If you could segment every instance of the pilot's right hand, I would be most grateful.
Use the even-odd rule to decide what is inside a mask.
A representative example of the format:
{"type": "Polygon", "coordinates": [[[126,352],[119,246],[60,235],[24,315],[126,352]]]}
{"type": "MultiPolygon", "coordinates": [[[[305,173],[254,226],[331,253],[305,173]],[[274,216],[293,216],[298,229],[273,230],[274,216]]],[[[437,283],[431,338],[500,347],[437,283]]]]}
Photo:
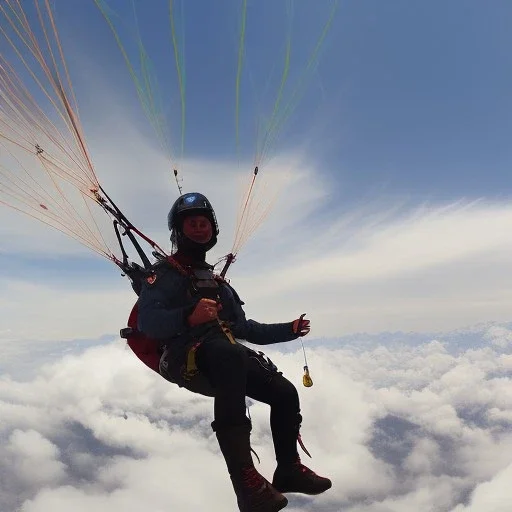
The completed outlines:
{"type": "Polygon", "coordinates": [[[216,320],[218,312],[222,306],[214,300],[205,298],[202,298],[197,304],[194,309],[192,313],[187,317],[188,324],[192,327],[216,320]]]}

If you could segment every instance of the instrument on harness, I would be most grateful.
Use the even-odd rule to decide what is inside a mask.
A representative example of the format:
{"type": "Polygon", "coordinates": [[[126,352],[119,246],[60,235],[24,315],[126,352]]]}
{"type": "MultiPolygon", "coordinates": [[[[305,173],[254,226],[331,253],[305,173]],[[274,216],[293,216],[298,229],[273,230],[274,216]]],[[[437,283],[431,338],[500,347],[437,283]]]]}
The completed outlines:
{"type": "MultiPolygon", "coordinates": [[[[218,308],[220,304],[219,289],[219,284],[225,282],[225,280],[213,272],[213,267],[206,264],[201,268],[190,269],[189,274],[191,278],[193,291],[203,299],[208,299],[215,302],[218,308]]],[[[223,334],[227,337],[232,344],[236,343],[235,339],[228,324],[217,316],[216,316],[214,320],[218,325],[223,334]]]]}

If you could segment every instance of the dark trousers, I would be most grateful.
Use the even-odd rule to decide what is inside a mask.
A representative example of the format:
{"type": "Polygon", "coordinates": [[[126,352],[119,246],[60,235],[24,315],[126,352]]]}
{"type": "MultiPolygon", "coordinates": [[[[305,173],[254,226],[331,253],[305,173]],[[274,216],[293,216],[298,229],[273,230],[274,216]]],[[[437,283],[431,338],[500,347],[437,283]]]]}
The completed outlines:
{"type": "Polygon", "coordinates": [[[233,344],[223,336],[207,339],[197,348],[196,355],[197,368],[213,388],[215,428],[218,429],[247,423],[245,396],[270,405],[270,423],[277,462],[292,462],[296,460],[297,454],[296,444],[301,421],[299,398],[296,387],[281,374],[275,366],[260,354],[240,344],[233,344]]]}

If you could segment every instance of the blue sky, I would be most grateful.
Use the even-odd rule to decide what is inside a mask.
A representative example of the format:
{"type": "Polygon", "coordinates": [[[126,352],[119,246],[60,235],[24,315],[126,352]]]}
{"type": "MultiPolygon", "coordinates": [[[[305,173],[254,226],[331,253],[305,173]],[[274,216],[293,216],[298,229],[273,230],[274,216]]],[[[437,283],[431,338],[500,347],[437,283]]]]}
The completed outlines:
{"type": "Polygon", "coordinates": [[[508,142],[511,122],[509,33],[508,29],[512,12],[510,4],[505,2],[374,2],[352,3],[344,16],[346,32],[341,37],[341,53],[335,79],[345,84],[343,98],[344,113],[342,117],[349,132],[336,155],[353,177],[359,175],[365,181],[369,179],[384,183],[396,190],[437,197],[460,195],[474,196],[503,194],[509,184],[510,151],[508,142]]]}
{"type": "MultiPolygon", "coordinates": [[[[415,2],[397,1],[393,2],[342,2],[328,39],[324,46],[317,72],[297,111],[297,122],[306,125],[318,123],[317,119],[329,108],[328,128],[316,137],[311,151],[335,173],[343,170],[359,186],[371,179],[410,192],[480,196],[501,193],[506,186],[510,159],[508,140],[511,125],[509,27],[512,9],[508,2],[415,2]],[[323,138],[334,139],[331,146],[322,144],[323,138]]],[[[191,153],[214,151],[222,135],[224,151],[228,151],[233,135],[234,81],[237,31],[236,2],[229,2],[229,9],[207,8],[207,4],[186,10],[186,46],[188,127],[187,140],[191,153]],[[223,120],[225,130],[212,130],[207,119],[223,120]],[[229,27],[222,31],[223,22],[229,27]]],[[[248,18],[247,62],[259,84],[268,77],[273,65],[280,67],[285,35],[282,29],[287,20],[286,13],[273,2],[264,2],[250,8],[248,18]]],[[[302,68],[312,45],[329,12],[325,1],[321,8],[296,1],[294,25],[292,72],[302,68]]],[[[242,86],[242,106],[250,92],[244,72],[242,86]]],[[[301,133],[300,127],[288,126],[288,134],[301,133]]]]}
{"type": "MultiPolygon", "coordinates": [[[[506,194],[511,156],[508,141],[512,121],[509,22],[512,16],[512,6],[507,2],[409,2],[341,1],[332,30],[322,48],[317,70],[284,132],[276,150],[309,142],[312,158],[321,163],[321,169],[345,185],[338,190],[343,197],[363,195],[375,188],[427,198],[476,197],[506,194]]],[[[184,18],[187,113],[186,156],[230,157],[234,152],[234,87],[241,2],[229,1],[221,5],[202,2],[185,3],[184,18]]],[[[241,122],[244,147],[250,151],[254,142],[253,128],[255,117],[252,79],[259,94],[270,79],[262,114],[269,115],[268,107],[274,99],[282,66],[288,16],[284,2],[249,2],[245,64],[241,90],[241,122]]],[[[142,39],[154,61],[162,88],[172,91],[175,84],[166,7],[168,2],[152,2],[150,10],[136,3],[142,39]]],[[[292,89],[329,14],[331,2],[294,2],[292,56],[289,93],[292,89]]],[[[122,65],[106,26],[92,6],[86,7],[87,31],[96,35],[89,53],[114,68],[122,65]]],[[[130,2],[109,2],[131,28],[130,2]]],[[[168,109],[178,107],[176,94],[162,95],[168,109]]],[[[122,85],[130,95],[131,82],[122,74],[122,85]]],[[[176,117],[170,123],[171,128],[180,128],[176,117]]],[[[82,43],[74,37],[74,45],[82,43]]]]}
{"type": "MultiPolygon", "coordinates": [[[[509,24],[512,14],[509,2],[413,2],[341,1],[334,20],[294,110],[280,130],[269,159],[262,163],[258,180],[269,185],[258,197],[268,200],[275,191],[277,199],[268,221],[250,238],[231,274],[255,317],[279,320],[272,301],[283,305],[282,315],[299,315],[304,309],[318,317],[316,334],[324,336],[357,331],[449,329],[485,320],[510,320],[510,240],[509,170],[512,151],[508,142],[512,117],[509,24]],[[271,300],[259,276],[262,271],[273,284],[271,300]],[[347,316],[340,327],[337,315],[345,308],[347,316]]],[[[181,169],[185,190],[201,190],[211,198],[222,228],[219,243],[210,256],[213,261],[230,251],[240,191],[238,181],[250,177],[257,138],[255,132],[257,118],[270,119],[283,71],[288,29],[291,35],[291,61],[282,104],[291,97],[332,9],[333,2],[291,2],[259,1],[248,2],[245,51],[240,90],[240,151],[237,155],[235,128],[235,86],[242,1],[222,2],[175,2],[177,31],[185,37],[186,113],[185,151],[181,169]]],[[[152,127],[143,114],[134,86],[108,26],[93,2],[55,2],[56,17],[79,103],[81,118],[100,181],[136,225],[164,246],[167,242],[166,214],[177,195],[166,154],[159,147],[152,127]]],[[[57,288],[71,291],[110,290],[116,298],[128,294],[118,306],[114,321],[98,306],[90,315],[102,316],[93,335],[115,332],[133,298],[115,267],[37,223],[2,208],[2,276],[20,296],[19,316],[23,318],[22,289],[38,282],[42,296],[57,288]]],[[[161,93],[163,115],[174,135],[171,148],[180,155],[180,102],[170,38],[167,1],[135,2],[140,36],[152,61],[161,93]]],[[[119,16],[113,18],[134,65],[137,61],[131,1],[112,0],[107,3],[119,16]]],[[[11,313],[2,320],[12,330],[14,300],[10,303],[11,313]]]]}

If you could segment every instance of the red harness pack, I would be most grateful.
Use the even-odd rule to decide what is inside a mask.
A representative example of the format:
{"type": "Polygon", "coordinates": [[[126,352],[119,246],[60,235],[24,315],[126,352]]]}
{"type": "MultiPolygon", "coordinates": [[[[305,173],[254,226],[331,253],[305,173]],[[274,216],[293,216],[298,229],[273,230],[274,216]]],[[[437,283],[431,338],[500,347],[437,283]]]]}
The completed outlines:
{"type": "Polygon", "coordinates": [[[138,303],[135,303],[129,316],[128,321],[128,328],[121,330],[121,337],[126,339],[128,344],[131,349],[140,360],[151,369],[159,374],[159,365],[161,353],[158,342],[151,338],[147,337],[137,329],[138,303]]]}

